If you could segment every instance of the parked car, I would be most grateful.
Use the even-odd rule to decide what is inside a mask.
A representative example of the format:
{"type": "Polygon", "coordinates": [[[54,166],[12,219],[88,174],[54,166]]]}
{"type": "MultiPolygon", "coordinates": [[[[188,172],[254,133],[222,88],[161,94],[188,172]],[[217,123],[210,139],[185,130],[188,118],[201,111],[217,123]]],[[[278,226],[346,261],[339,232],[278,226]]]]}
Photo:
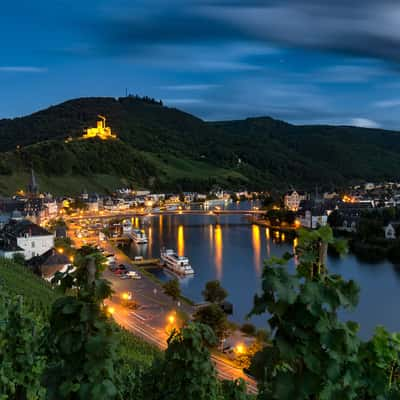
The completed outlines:
{"type": "Polygon", "coordinates": [[[130,277],[126,274],[122,273],[121,275],[120,273],[120,279],[130,279],[130,277]]]}
{"type": "Polygon", "coordinates": [[[135,279],[141,279],[141,276],[135,271],[128,271],[127,274],[130,278],[135,279]]]}
{"type": "Polygon", "coordinates": [[[120,264],[119,263],[118,268],[124,270],[128,270],[128,267],[127,266],[123,264],[120,264]]]}
{"type": "Polygon", "coordinates": [[[119,269],[119,268],[113,271],[116,275],[126,274],[126,271],[123,269],[119,269]]]}

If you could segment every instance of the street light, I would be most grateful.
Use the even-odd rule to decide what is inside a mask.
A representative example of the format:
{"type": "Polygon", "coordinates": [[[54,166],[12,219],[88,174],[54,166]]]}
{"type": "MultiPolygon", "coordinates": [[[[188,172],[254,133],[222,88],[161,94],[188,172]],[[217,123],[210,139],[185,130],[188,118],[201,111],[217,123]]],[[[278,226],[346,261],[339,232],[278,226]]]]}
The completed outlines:
{"type": "Polygon", "coordinates": [[[121,296],[123,300],[131,300],[132,298],[132,294],[129,292],[123,292],[121,296]]]}
{"type": "Polygon", "coordinates": [[[244,344],[240,343],[238,344],[237,344],[235,348],[235,352],[240,355],[245,353],[246,350],[244,344]]]}
{"type": "Polygon", "coordinates": [[[175,316],[172,314],[170,314],[167,319],[168,319],[168,322],[172,325],[175,321],[175,316]]]}
{"type": "Polygon", "coordinates": [[[111,316],[113,315],[115,311],[114,307],[112,307],[108,306],[107,309],[107,313],[111,316]]]}

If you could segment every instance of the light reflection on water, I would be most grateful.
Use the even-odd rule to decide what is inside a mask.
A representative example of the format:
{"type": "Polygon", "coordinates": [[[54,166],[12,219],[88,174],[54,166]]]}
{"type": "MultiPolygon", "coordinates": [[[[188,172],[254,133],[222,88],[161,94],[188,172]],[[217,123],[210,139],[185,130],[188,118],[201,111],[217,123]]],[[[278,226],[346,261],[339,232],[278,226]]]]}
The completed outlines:
{"type": "MultiPolygon", "coordinates": [[[[140,255],[159,258],[161,247],[165,246],[174,249],[188,257],[196,273],[193,277],[180,281],[183,293],[196,301],[202,301],[201,293],[207,280],[219,279],[229,294],[228,300],[234,304],[234,312],[233,319],[239,322],[244,322],[246,314],[251,310],[254,295],[260,288],[260,277],[262,270],[263,260],[272,256],[281,256],[287,252],[292,253],[298,242],[266,228],[251,223],[243,217],[235,216],[219,216],[218,224],[214,216],[193,216],[183,215],[177,216],[152,217],[150,226],[144,226],[150,242],[146,245],[132,244],[129,250],[131,256],[140,255]]],[[[361,287],[360,304],[354,313],[341,313],[343,317],[350,318],[361,323],[361,331],[364,336],[369,335],[377,324],[386,325],[388,329],[400,331],[400,318],[398,318],[398,305],[400,301],[400,271],[387,261],[374,265],[360,261],[351,254],[344,259],[329,257],[329,267],[331,271],[341,273],[345,279],[355,279],[361,287]]],[[[252,322],[259,326],[266,326],[267,315],[253,318],[252,322]]],[[[171,276],[159,270],[154,273],[163,280],[169,280],[171,276]]],[[[294,269],[297,262],[296,258],[289,261],[289,268],[294,269]]]]}
{"type": "Polygon", "coordinates": [[[222,229],[221,227],[218,223],[215,227],[214,233],[215,241],[214,251],[215,257],[216,277],[218,280],[222,280],[223,264],[223,250],[222,233],[222,229]]]}
{"type": "Polygon", "coordinates": [[[260,275],[261,271],[261,247],[260,232],[260,228],[257,224],[252,224],[252,243],[254,258],[254,266],[258,275],[260,275]]]}

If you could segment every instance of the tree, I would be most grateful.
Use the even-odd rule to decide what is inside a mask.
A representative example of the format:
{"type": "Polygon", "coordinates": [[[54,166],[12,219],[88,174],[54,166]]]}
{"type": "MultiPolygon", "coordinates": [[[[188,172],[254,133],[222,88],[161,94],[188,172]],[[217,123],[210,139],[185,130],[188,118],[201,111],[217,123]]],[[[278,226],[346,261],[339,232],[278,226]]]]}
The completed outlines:
{"type": "Polygon", "coordinates": [[[400,398],[400,333],[389,334],[383,327],[377,327],[374,335],[372,339],[362,345],[360,353],[360,362],[363,372],[363,389],[361,393],[360,398],[371,400],[374,399],[396,399],[400,398]]]}
{"type": "Polygon", "coordinates": [[[181,295],[181,292],[179,283],[178,279],[172,279],[163,284],[164,293],[173,298],[175,301],[179,299],[181,295]]]}
{"type": "Polygon", "coordinates": [[[361,240],[366,241],[372,241],[377,238],[383,238],[384,236],[383,221],[376,219],[372,219],[363,217],[359,220],[357,228],[357,233],[361,240]]]}
{"type": "Polygon", "coordinates": [[[256,328],[253,324],[249,323],[245,323],[241,326],[240,330],[245,334],[251,336],[255,336],[256,332],[256,328]]]}
{"type": "Polygon", "coordinates": [[[212,303],[219,303],[223,302],[228,295],[227,291],[221,286],[220,281],[216,280],[214,280],[206,283],[205,288],[202,292],[203,297],[205,301],[208,301],[212,303]]]}
{"type": "Polygon", "coordinates": [[[174,330],[168,340],[168,347],[166,351],[164,360],[157,362],[147,376],[147,392],[145,398],[149,400],[174,400],[181,399],[214,400],[219,398],[219,386],[214,366],[211,362],[209,348],[216,344],[216,339],[210,328],[201,324],[190,323],[180,331],[174,330]]]}
{"type": "Polygon", "coordinates": [[[44,399],[46,390],[41,384],[41,380],[42,374],[45,368],[46,359],[42,350],[43,332],[43,322],[33,316],[25,306],[21,296],[13,297],[4,292],[0,285],[0,399],[14,399],[18,400],[33,399],[44,399]]]}
{"type": "Polygon", "coordinates": [[[56,300],[52,307],[48,337],[47,336],[49,361],[45,375],[45,380],[48,390],[48,399],[65,399],[72,400],[84,398],[113,399],[117,394],[117,389],[114,384],[114,367],[115,351],[113,337],[114,328],[108,319],[106,311],[103,307],[103,301],[112,294],[109,282],[99,277],[104,268],[104,257],[93,248],[89,246],[84,246],[78,251],[75,264],[76,270],[56,274],[55,280],[65,292],[76,294],[62,297],[56,300]]]}
{"type": "Polygon", "coordinates": [[[217,337],[218,339],[222,339],[226,336],[228,331],[230,327],[226,315],[218,304],[211,304],[197,310],[193,317],[195,321],[209,326],[217,337]]]}
{"type": "Polygon", "coordinates": [[[334,210],[333,212],[329,214],[328,219],[328,223],[332,228],[336,228],[342,226],[344,219],[338,210],[334,210]]]}
{"type": "Polygon", "coordinates": [[[360,341],[357,336],[358,326],[354,321],[344,323],[338,320],[338,309],[343,308],[353,308],[357,304],[359,289],[353,281],[344,281],[339,275],[329,275],[326,265],[326,249],[329,243],[343,250],[343,242],[334,241],[331,228],[327,226],[315,231],[299,231],[299,245],[296,251],[299,261],[295,274],[290,274],[285,267],[291,256],[287,255],[282,259],[272,258],[265,266],[262,278],[262,294],[255,296],[253,309],[250,315],[261,314],[268,311],[271,316],[268,321],[273,333],[271,344],[256,354],[254,362],[250,368],[259,381],[259,399],[281,399],[294,398],[299,400],[306,399],[357,399],[362,383],[361,376],[362,372],[358,357],[359,355],[360,341]]]}

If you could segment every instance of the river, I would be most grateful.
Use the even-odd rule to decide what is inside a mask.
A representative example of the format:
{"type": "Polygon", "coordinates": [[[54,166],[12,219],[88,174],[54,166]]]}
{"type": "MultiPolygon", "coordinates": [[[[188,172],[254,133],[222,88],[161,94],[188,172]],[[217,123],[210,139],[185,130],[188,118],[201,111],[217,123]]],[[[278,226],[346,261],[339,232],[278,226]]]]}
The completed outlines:
{"type": "MultiPolygon", "coordinates": [[[[227,301],[233,302],[234,310],[232,320],[241,323],[246,322],[246,316],[252,307],[254,294],[260,289],[260,279],[264,260],[271,256],[280,256],[287,252],[293,252],[293,241],[278,233],[270,232],[267,228],[253,224],[244,216],[220,216],[217,221],[215,216],[180,215],[178,216],[160,216],[148,217],[145,221],[136,219],[136,224],[143,225],[150,242],[145,245],[131,244],[127,251],[130,256],[140,255],[159,258],[161,247],[171,248],[188,257],[195,271],[195,276],[181,279],[181,287],[183,294],[196,301],[202,301],[201,293],[207,281],[218,279],[229,294],[227,301]]],[[[341,312],[341,318],[354,320],[360,324],[360,335],[365,338],[371,336],[376,325],[382,325],[391,331],[400,331],[400,319],[397,307],[400,303],[400,269],[387,261],[373,264],[359,260],[352,254],[339,258],[328,256],[328,268],[333,273],[339,273],[346,279],[354,279],[361,288],[359,305],[353,312],[341,312]]],[[[267,315],[254,317],[249,321],[260,327],[267,327],[267,315]]],[[[153,273],[162,280],[172,279],[169,274],[161,270],[154,270],[153,273]]],[[[241,203],[231,206],[245,209],[252,205],[241,203]]],[[[289,268],[295,268],[293,259],[289,264],[289,268]]]]}

